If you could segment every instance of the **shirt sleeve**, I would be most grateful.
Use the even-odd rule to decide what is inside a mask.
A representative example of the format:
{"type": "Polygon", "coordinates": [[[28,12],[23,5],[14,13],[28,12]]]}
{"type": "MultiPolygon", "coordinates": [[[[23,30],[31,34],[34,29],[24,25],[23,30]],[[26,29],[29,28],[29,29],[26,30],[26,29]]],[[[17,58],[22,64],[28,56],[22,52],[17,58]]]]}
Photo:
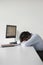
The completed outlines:
{"type": "Polygon", "coordinates": [[[32,35],[32,36],[29,40],[24,42],[25,46],[33,46],[31,45],[37,44],[42,40],[40,36],[36,34],[34,35],[32,35]]]}

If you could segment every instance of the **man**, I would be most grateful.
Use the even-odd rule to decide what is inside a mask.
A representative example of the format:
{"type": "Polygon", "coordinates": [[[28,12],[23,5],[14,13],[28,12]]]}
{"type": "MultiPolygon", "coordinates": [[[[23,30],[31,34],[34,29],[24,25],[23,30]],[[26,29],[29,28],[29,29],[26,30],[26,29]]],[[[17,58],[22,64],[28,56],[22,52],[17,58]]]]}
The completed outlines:
{"type": "Polygon", "coordinates": [[[38,35],[37,34],[33,34],[27,31],[25,31],[21,33],[20,36],[20,41],[22,46],[27,46],[25,47],[32,46],[37,50],[38,50],[42,51],[43,49],[43,42],[42,38],[38,35]]]}
{"type": "Polygon", "coordinates": [[[42,38],[38,35],[37,34],[33,34],[27,31],[25,31],[20,34],[20,39],[21,45],[26,47],[33,46],[34,47],[36,51],[39,55],[42,61],[43,61],[43,42],[42,38]]]}
{"type": "Polygon", "coordinates": [[[37,34],[33,34],[27,31],[25,31],[20,34],[20,39],[21,45],[26,47],[33,46],[34,47],[36,51],[39,55],[42,61],[43,61],[43,42],[42,38],[38,35],[37,34]]]}

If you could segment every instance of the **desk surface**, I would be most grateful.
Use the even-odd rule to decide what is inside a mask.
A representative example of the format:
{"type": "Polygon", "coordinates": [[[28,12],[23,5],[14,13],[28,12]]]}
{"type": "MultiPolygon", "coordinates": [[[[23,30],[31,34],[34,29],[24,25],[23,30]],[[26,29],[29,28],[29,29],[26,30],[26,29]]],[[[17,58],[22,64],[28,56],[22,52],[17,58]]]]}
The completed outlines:
{"type": "Polygon", "coordinates": [[[4,48],[0,48],[0,65],[43,65],[41,60],[37,54],[33,47],[28,47],[24,48],[26,47],[17,46],[16,47],[12,47],[4,48]]]}

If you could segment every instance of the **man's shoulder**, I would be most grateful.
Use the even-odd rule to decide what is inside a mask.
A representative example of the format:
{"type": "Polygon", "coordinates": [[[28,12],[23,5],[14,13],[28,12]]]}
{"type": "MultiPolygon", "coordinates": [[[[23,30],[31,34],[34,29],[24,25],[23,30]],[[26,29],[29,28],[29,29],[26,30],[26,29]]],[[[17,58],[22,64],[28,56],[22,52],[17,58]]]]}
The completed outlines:
{"type": "Polygon", "coordinates": [[[38,34],[32,34],[32,36],[39,36],[40,37],[38,34]]]}
{"type": "Polygon", "coordinates": [[[41,36],[37,34],[33,34],[32,37],[37,39],[41,39],[41,36]]]}

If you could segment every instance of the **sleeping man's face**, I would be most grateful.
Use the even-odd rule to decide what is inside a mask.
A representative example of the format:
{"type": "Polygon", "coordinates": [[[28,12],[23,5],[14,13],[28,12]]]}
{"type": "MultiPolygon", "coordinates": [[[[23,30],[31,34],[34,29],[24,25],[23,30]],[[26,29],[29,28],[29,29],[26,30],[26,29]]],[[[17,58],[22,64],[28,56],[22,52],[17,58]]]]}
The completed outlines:
{"type": "Polygon", "coordinates": [[[29,38],[24,38],[20,40],[21,42],[29,40],[27,39],[29,38]]]}
{"type": "Polygon", "coordinates": [[[26,37],[24,37],[20,39],[20,42],[26,41],[30,39],[32,37],[30,36],[26,37]]]}

